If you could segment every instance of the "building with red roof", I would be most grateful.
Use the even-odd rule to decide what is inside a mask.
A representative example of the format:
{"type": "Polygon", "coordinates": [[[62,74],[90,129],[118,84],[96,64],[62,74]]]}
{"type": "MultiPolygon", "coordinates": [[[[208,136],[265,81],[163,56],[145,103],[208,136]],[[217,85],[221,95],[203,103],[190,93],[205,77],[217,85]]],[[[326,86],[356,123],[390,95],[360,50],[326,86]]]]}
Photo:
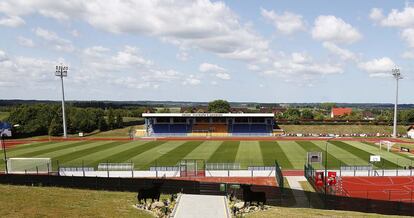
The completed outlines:
{"type": "Polygon", "coordinates": [[[331,114],[331,118],[340,117],[348,115],[352,113],[352,108],[332,108],[331,114]]]}

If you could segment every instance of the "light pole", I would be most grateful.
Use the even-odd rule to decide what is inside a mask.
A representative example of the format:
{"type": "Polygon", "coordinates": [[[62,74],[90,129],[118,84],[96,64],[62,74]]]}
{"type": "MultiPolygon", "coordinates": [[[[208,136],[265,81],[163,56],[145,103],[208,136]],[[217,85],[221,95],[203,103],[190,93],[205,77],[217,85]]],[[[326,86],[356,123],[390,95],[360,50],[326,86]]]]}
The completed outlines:
{"type": "Polygon", "coordinates": [[[63,137],[66,138],[67,138],[67,130],[66,123],[65,106],[65,99],[64,88],[63,77],[67,77],[68,66],[66,66],[62,64],[58,65],[57,64],[56,69],[55,76],[57,76],[61,78],[62,97],[62,106],[63,124],[63,137]]]}
{"type": "Polygon", "coordinates": [[[393,130],[393,138],[397,138],[397,115],[398,97],[398,88],[399,80],[403,78],[401,75],[400,70],[399,68],[395,67],[396,68],[392,69],[392,74],[396,81],[396,95],[394,109],[394,113],[393,130]]]}

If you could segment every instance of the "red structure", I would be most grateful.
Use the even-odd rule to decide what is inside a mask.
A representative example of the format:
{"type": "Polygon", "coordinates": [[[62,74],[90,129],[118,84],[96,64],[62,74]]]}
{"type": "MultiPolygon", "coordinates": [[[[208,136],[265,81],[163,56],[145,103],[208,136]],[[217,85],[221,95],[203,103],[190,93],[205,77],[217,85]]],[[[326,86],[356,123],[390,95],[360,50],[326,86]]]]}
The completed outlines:
{"type": "Polygon", "coordinates": [[[340,117],[348,115],[352,113],[352,108],[332,108],[331,114],[331,118],[340,117]]]}

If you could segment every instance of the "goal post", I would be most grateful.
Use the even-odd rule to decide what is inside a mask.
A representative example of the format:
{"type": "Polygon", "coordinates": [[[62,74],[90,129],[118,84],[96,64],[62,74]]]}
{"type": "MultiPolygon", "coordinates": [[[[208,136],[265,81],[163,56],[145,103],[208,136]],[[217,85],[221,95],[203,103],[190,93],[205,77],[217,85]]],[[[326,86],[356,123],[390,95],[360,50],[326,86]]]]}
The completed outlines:
{"type": "Polygon", "coordinates": [[[386,147],[388,152],[390,151],[392,147],[395,143],[390,141],[382,140],[379,142],[379,146],[380,152],[383,146],[384,146],[386,147]]]}
{"type": "Polygon", "coordinates": [[[8,173],[48,173],[52,171],[52,163],[51,158],[8,158],[7,161],[8,173]]]}

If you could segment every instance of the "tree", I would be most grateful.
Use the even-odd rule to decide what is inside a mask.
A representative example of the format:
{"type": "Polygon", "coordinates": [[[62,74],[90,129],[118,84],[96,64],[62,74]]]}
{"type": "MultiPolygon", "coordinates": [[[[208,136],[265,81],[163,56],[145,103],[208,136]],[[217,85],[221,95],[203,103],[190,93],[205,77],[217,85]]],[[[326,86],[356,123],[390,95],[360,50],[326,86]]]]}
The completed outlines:
{"type": "Polygon", "coordinates": [[[223,100],[215,100],[211,102],[209,102],[208,107],[208,111],[214,113],[226,113],[230,112],[231,106],[230,108],[230,104],[227,101],[223,100]]]}
{"type": "Polygon", "coordinates": [[[330,110],[334,107],[336,107],[336,103],[328,102],[324,102],[326,103],[321,103],[320,106],[321,108],[326,110],[330,110]]]}
{"type": "Polygon", "coordinates": [[[108,130],[108,125],[104,117],[102,116],[101,115],[98,119],[97,126],[98,124],[98,128],[100,131],[104,131],[108,130]]]}
{"type": "Polygon", "coordinates": [[[413,123],[414,123],[414,110],[404,110],[402,111],[401,111],[399,115],[400,119],[401,122],[406,125],[413,123]]]}
{"type": "Polygon", "coordinates": [[[285,119],[292,120],[298,120],[300,118],[301,114],[299,110],[294,108],[290,108],[286,110],[283,115],[285,119]]]}
{"type": "Polygon", "coordinates": [[[114,112],[112,108],[111,107],[108,111],[108,128],[110,129],[114,129],[115,127],[115,121],[114,112]]]}
{"type": "Polygon", "coordinates": [[[63,131],[62,124],[61,120],[59,119],[54,118],[53,120],[52,118],[52,121],[49,126],[48,135],[51,136],[59,136],[62,132],[63,131]]]}
{"type": "Polygon", "coordinates": [[[312,111],[308,109],[306,109],[302,111],[301,115],[302,119],[307,119],[309,120],[314,119],[314,115],[312,111]]]}
{"type": "Polygon", "coordinates": [[[116,117],[116,119],[115,124],[116,128],[122,128],[123,126],[123,118],[121,114],[119,112],[116,117]]]}

